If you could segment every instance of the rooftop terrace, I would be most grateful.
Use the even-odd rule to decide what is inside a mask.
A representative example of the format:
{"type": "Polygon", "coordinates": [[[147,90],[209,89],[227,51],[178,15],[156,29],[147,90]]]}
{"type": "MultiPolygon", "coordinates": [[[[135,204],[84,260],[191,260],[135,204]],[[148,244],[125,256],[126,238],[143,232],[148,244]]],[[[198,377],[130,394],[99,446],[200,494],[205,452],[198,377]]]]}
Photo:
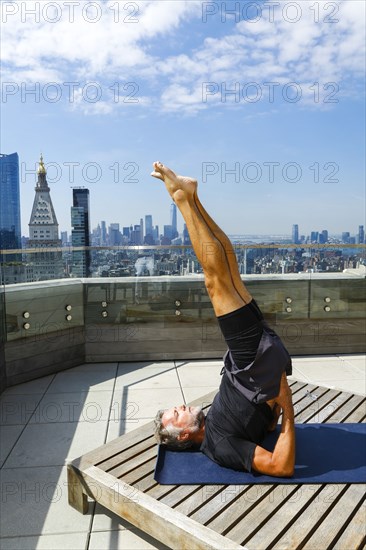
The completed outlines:
{"type": "MultiPolygon", "coordinates": [[[[166,548],[162,544],[130,525],[99,505],[93,505],[89,514],[82,516],[67,504],[67,490],[66,463],[106,442],[143,425],[153,418],[157,409],[182,402],[186,403],[217,389],[220,377],[221,360],[177,361],[86,364],[9,388],[1,395],[1,475],[2,481],[1,546],[3,550],[53,549],[92,550],[166,548]]],[[[357,354],[295,357],[293,378],[313,383],[315,387],[321,385],[364,395],[366,379],[366,355],[357,354]]]]}
{"type": "MultiPolygon", "coordinates": [[[[1,481],[2,485],[1,548],[5,550],[50,549],[92,550],[163,548],[161,544],[98,505],[91,506],[91,512],[83,517],[67,504],[66,462],[150,421],[158,408],[197,399],[218,388],[225,344],[221,339],[201,277],[191,277],[148,277],[119,279],[67,280],[11,285],[0,290],[0,380],[3,391],[1,395],[1,481]]],[[[323,386],[360,395],[365,395],[365,281],[363,273],[326,275],[315,274],[248,277],[248,285],[270,323],[284,340],[293,357],[294,379],[312,383],[314,387],[323,386]]]]}

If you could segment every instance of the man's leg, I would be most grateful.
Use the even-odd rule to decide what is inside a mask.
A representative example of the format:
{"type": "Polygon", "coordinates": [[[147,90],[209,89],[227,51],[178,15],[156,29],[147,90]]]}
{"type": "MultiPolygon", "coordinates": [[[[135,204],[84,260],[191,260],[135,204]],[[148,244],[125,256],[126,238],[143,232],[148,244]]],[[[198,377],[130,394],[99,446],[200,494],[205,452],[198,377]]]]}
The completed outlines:
{"type": "Polygon", "coordinates": [[[234,285],[229,263],[224,246],[211,230],[202,215],[197,205],[197,181],[191,178],[178,176],[172,171],[160,163],[154,163],[154,171],[152,175],[165,182],[168,191],[182,214],[187,226],[193,248],[204,272],[206,287],[210,297],[216,316],[227,314],[244,306],[246,302],[236,289],[234,285]]]}
{"type": "Polygon", "coordinates": [[[221,244],[225,251],[227,258],[234,287],[242,298],[245,304],[251,302],[252,297],[242,280],[239,271],[235,253],[231,242],[227,236],[211,217],[204,208],[196,193],[195,198],[196,204],[204,220],[211,231],[221,244]]]}

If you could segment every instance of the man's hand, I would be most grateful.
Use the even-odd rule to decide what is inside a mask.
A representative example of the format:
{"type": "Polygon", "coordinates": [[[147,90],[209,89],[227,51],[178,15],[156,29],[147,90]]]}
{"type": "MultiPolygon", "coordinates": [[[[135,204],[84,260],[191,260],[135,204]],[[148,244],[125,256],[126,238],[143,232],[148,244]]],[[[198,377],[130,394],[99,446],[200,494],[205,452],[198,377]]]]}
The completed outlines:
{"type": "Polygon", "coordinates": [[[292,393],[287,381],[287,378],[285,373],[283,373],[281,378],[280,389],[279,395],[275,398],[275,402],[283,409],[287,409],[291,404],[292,406],[292,393]]]}
{"type": "Polygon", "coordinates": [[[275,430],[277,426],[279,417],[282,411],[282,409],[280,405],[276,402],[275,402],[273,407],[272,409],[273,419],[269,425],[268,427],[268,431],[271,432],[275,430]]]}

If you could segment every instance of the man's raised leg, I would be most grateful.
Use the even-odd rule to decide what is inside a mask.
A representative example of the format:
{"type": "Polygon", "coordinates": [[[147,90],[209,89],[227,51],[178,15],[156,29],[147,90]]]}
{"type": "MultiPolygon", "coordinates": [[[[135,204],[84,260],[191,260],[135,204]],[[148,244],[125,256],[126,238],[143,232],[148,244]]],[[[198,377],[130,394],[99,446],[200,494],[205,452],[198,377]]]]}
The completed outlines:
{"type": "Polygon", "coordinates": [[[211,230],[202,215],[197,205],[197,181],[189,177],[178,176],[171,170],[160,163],[154,163],[154,170],[152,175],[164,182],[169,193],[181,212],[186,223],[194,251],[204,271],[205,282],[216,316],[223,315],[236,310],[245,305],[246,302],[236,289],[233,282],[228,258],[223,245],[211,230]]]}
{"type": "Polygon", "coordinates": [[[226,254],[234,287],[243,300],[245,304],[249,303],[252,299],[252,297],[242,280],[239,271],[236,256],[231,242],[224,232],[210,216],[204,208],[196,193],[195,198],[196,204],[204,220],[211,231],[221,244],[226,254]]]}

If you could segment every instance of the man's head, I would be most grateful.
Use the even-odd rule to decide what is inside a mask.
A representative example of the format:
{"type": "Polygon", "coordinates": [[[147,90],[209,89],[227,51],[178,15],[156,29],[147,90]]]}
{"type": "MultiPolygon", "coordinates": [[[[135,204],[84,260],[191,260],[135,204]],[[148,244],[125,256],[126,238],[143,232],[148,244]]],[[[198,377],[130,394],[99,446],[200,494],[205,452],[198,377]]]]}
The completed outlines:
{"type": "Polygon", "coordinates": [[[190,407],[183,405],[176,407],[172,407],[169,409],[158,411],[155,420],[156,428],[155,433],[157,441],[170,447],[178,449],[185,449],[202,442],[204,431],[204,421],[205,417],[203,412],[200,407],[190,407]]]}

